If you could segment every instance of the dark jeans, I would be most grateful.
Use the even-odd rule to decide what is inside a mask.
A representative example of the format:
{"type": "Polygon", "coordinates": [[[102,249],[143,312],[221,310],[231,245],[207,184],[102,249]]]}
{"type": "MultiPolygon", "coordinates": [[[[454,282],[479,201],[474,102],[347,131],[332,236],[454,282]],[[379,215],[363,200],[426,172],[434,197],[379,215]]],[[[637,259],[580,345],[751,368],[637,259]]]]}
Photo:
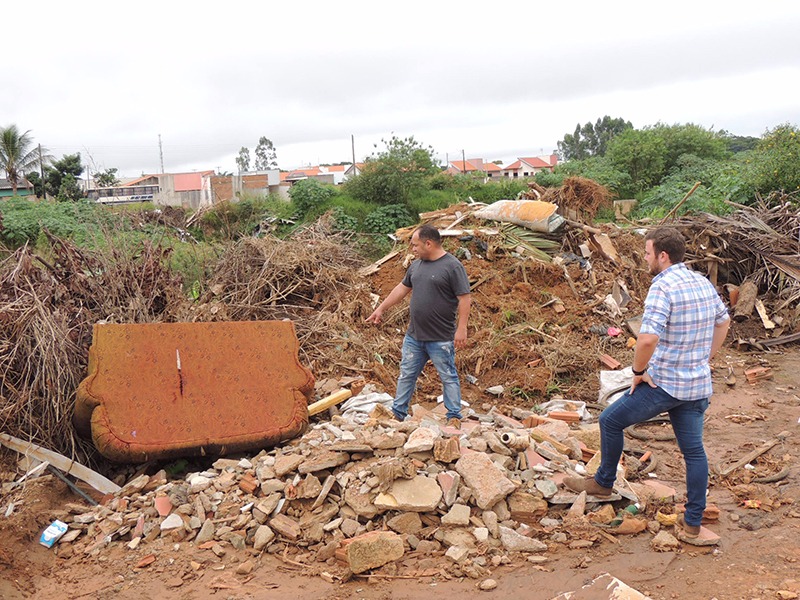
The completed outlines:
{"type": "Polygon", "coordinates": [[[601,434],[601,463],[594,480],[603,487],[612,488],[616,477],[616,469],[622,453],[624,444],[624,429],[634,424],[650,419],[664,412],[668,413],[680,449],[683,455],[686,467],[687,498],[685,520],[688,525],[695,526],[700,524],[706,504],[706,493],[708,482],[708,463],[703,444],[703,418],[709,403],[708,399],[692,401],[682,401],[676,399],[660,388],[652,388],[646,383],[640,383],[632,395],[628,392],[604,410],[599,419],[601,434]]]}

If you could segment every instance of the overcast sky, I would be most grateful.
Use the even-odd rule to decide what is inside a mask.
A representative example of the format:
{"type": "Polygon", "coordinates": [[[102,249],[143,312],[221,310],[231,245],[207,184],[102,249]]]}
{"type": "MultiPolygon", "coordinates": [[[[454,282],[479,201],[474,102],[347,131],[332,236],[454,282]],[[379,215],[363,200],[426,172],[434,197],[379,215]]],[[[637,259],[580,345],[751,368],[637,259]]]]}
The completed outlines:
{"type": "Polygon", "coordinates": [[[608,115],[631,121],[635,127],[689,122],[754,137],[781,123],[800,123],[800,1],[724,2],[547,2],[521,1],[281,2],[141,0],[137,2],[8,2],[0,12],[4,58],[0,78],[0,126],[17,125],[58,157],[77,151],[97,169],[116,167],[126,177],[160,171],[159,133],[162,141],[164,170],[171,172],[213,169],[236,171],[235,158],[242,145],[253,149],[262,135],[274,141],[280,168],[351,160],[351,133],[359,162],[393,133],[431,145],[442,160],[478,157],[509,162],[519,157],[550,153],[574,126],[608,115]]]}

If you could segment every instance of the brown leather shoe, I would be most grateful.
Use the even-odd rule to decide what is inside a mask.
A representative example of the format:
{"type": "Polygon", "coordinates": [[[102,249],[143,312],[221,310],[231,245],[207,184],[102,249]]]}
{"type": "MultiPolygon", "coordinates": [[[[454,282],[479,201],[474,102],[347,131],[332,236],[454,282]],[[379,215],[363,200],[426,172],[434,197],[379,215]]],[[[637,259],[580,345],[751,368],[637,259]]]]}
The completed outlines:
{"type": "Polygon", "coordinates": [[[610,496],[613,492],[613,488],[602,487],[592,478],[568,477],[564,479],[564,486],[571,491],[579,493],[585,491],[589,495],[599,497],[605,497],[610,496]]]}
{"type": "Polygon", "coordinates": [[[448,419],[447,424],[448,427],[450,427],[461,430],[461,420],[457,418],[453,417],[453,418],[448,419]]]}
{"type": "Polygon", "coordinates": [[[701,526],[693,526],[689,525],[685,522],[684,515],[679,515],[676,526],[683,534],[686,538],[696,538],[700,533],[701,526]]]}

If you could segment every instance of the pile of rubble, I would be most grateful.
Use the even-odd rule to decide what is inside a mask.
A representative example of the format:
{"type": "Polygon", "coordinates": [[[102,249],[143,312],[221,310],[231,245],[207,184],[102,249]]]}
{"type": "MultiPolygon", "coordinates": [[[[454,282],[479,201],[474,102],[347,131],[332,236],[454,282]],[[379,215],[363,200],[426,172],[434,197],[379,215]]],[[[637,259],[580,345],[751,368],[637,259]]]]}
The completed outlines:
{"type": "MultiPolygon", "coordinates": [[[[56,549],[59,557],[97,556],[110,544],[126,544],[143,568],[152,562],[160,544],[192,543],[196,548],[210,551],[210,561],[221,560],[230,549],[264,551],[335,581],[376,568],[420,576],[462,576],[485,579],[495,567],[526,555],[531,562],[547,562],[546,553],[559,547],[588,548],[617,533],[659,532],[660,521],[644,519],[642,513],[652,514],[676,493],[654,482],[630,483],[621,475],[617,494],[602,500],[566,491],[558,486],[565,475],[590,472],[599,442],[597,426],[581,427],[519,410],[512,418],[493,409],[464,421],[461,430],[446,426],[441,404],[430,412],[416,404],[410,420],[398,422],[380,401],[370,411],[315,424],[299,439],[249,458],[220,458],[204,471],[188,473],[182,480],[169,480],[165,471],[135,477],[118,492],[94,508],[69,504],[62,513],[51,515],[70,524],[56,549]],[[615,510],[636,501],[641,512],[615,510]]],[[[680,544],[663,530],[655,549],[673,549],[680,544]]],[[[627,476],[633,478],[640,462],[630,457],[627,476]]]]}

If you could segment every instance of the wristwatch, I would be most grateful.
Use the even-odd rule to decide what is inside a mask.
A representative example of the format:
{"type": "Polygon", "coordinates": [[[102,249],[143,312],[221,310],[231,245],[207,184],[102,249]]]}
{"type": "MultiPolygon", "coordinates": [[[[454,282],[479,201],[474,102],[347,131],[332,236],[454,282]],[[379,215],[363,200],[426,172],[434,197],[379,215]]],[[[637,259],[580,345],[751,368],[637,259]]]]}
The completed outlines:
{"type": "Polygon", "coordinates": [[[648,368],[646,365],[644,369],[640,371],[636,371],[633,367],[631,367],[633,375],[638,377],[644,375],[648,368]]]}

